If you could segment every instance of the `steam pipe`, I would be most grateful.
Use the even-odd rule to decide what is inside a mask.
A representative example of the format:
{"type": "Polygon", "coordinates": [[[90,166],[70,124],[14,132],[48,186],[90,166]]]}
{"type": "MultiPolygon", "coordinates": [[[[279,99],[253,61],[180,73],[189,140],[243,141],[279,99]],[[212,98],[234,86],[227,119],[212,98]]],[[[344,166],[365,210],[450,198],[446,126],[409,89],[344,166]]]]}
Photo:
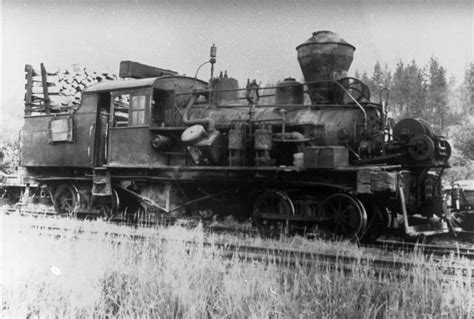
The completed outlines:
{"type": "Polygon", "coordinates": [[[215,123],[214,119],[210,118],[209,117],[200,119],[190,120],[188,114],[190,110],[196,101],[199,95],[198,93],[194,93],[191,97],[186,107],[182,117],[183,123],[184,124],[188,126],[195,125],[207,125],[209,132],[215,131],[215,123]]]}
{"type": "Polygon", "coordinates": [[[364,118],[364,135],[368,134],[367,133],[367,131],[368,119],[367,114],[365,110],[355,98],[351,95],[349,91],[345,89],[343,85],[336,81],[332,82],[335,83],[350,97],[350,98],[361,110],[363,112],[364,118]]]}
{"type": "Polygon", "coordinates": [[[293,131],[294,132],[278,133],[274,133],[273,136],[277,138],[281,138],[283,140],[301,141],[305,140],[311,140],[309,139],[304,137],[304,135],[299,132],[293,131]]]}
{"type": "Polygon", "coordinates": [[[308,138],[304,137],[304,135],[299,132],[293,131],[295,132],[279,133],[274,133],[273,136],[273,140],[277,142],[292,143],[301,143],[311,141],[311,138],[308,138]]]}

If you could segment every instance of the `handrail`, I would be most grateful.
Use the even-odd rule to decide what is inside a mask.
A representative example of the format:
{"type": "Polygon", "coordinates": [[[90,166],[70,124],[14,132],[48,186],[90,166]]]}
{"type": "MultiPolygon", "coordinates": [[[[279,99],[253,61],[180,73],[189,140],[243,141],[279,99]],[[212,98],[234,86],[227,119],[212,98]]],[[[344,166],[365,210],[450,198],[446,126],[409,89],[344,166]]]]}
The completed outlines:
{"type": "MultiPolygon", "coordinates": [[[[364,118],[363,125],[364,135],[367,135],[368,118],[367,113],[364,108],[352,95],[344,86],[337,81],[312,81],[310,82],[306,82],[295,84],[289,84],[285,87],[291,86],[302,85],[325,84],[331,83],[339,86],[347,95],[358,107],[362,111],[364,118]]],[[[216,92],[227,92],[246,91],[248,88],[240,88],[236,89],[212,90],[199,90],[199,94],[202,94],[216,92]]],[[[187,95],[194,94],[197,92],[182,92],[174,94],[177,96],[180,95],[187,95]]],[[[263,90],[266,89],[275,89],[279,87],[274,86],[270,87],[259,88],[263,90]]],[[[193,98],[193,103],[189,103],[192,105],[196,101],[193,98]]],[[[187,108],[189,111],[189,104],[187,108]]]]}

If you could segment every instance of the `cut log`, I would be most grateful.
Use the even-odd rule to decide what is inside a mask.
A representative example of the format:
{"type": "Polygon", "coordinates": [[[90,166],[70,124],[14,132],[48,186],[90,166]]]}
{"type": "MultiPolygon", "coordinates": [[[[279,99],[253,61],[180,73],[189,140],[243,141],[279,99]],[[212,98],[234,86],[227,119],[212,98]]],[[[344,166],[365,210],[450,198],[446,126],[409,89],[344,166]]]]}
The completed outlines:
{"type": "MultiPolygon", "coordinates": [[[[59,94],[60,90],[61,89],[57,86],[48,86],[48,93],[51,94],[59,94]]],[[[33,86],[32,89],[32,94],[43,94],[43,90],[42,86],[33,86]]]]}
{"type": "MultiPolygon", "coordinates": [[[[57,75],[53,75],[51,76],[47,76],[47,82],[53,83],[58,82],[59,82],[59,76],[57,75]]],[[[33,81],[36,81],[40,82],[42,81],[42,77],[40,76],[33,76],[33,81]]]]}
{"type": "Polygon", "coordinates": [[[75,63],[77,64],[72,64],[72,69],[73,73],[80,74],[78,73],[82,73],[83,68],[79,65],[81,64],[75,63]]]}
{"type": "MultiPolygon", "coordinates": [[[[59,68],[58,68],[54,71],[50,70],[46,71],[46,75],[49,76],[59,76],[60,70],[59,72],[59,68]]],[[[41,76],[41,70],[33,69],[33,76],[41,76]]]]}
{"type": "MultiPolygon", "coordinates": [[[[34,97],[41,98],[45,98],[44,93],[40,93],[32,92],[32,96],[34,97]]],[[[48,91],[48,95],[55,96],[60,95],[60,94],[59,90],[58,92],[50,93],[48,91]]],[[[36,91],[39,88],[35,88],[36,91]]],[[[40,92],[42,91],[37,91],[40,92]]]]}
{"type": "MultiPolygon", "coordinates": [[[[50,97],[49,95],[50,103],[51,104],[58,105],[62,104],[66,104],[70,103],[71,99],[71,98],[67,96],[55,95],[51,95],[50,97]]],[[[44,97],[36,96],[33,95],[32,98],[32,103],[37,104],[44,104],[44,97]]]]}
{"type": "MultiPolygon", "coordinates": [[[[43,86],[41,81],[32,81],[32,86],[35,87],[41,87],[42,89],[42,85],[43,86]]],[[[57,86],[61,86],[60,83],[62,82],[52,83],[54,82],[49,82],[48,84],[48,88],[50,87],[57,86]]],[[[26,84],[25,87],[26,89],[26,84]]]]}
{"type": "Polygon", "coordinates": [[[57,112],[70,109],[71,110],[75,109],[80,105],[82,97],[82,91],[89,86],[99,82],[99,80],[113,80],[117,79],[116,75],[108,72],[99,73],[83,68],[78,65],[73,65],[71,69],[63,69],[63,72],[58,71],[52,72],[45,69],[44,65],[40,65],[44,72],[42,77],[41,72],[36,70],[30,65],[25,65],[26,77],[25,114],[29,105],[36,108],[35,113],[47,112],[48,110],[52,112],[57,112]],[[47,108],[48,99],[51,107],[47,108]]]}

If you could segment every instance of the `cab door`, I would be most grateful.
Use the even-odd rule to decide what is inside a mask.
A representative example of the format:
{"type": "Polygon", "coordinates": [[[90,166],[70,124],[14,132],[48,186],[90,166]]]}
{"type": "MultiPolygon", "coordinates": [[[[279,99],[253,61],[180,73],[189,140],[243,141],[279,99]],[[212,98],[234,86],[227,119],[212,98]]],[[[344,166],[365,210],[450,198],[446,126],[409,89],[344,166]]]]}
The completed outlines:
{"type": "Polygon", "coordinates": [[[97,113],[96,117],[94,142],[93,163],[94,167],[98,167],[103,165],[107,162],[108,134],[110,115],[110,105],[111,97],[110,92],[106,92],[98,94],[97,99],[97,113]]]}
{"type": "Polygon", "coordinates": [[[151,88],[141,88],[143,89],[126,90],[113,92],[111,96],[111,106],[112,112],[109,119],[108,154],[107,158],[109,166],[126,167],[142,167],[149,166],[150,162],[150,135],[149,131],[150,103],[150,98],[151,88]]]}

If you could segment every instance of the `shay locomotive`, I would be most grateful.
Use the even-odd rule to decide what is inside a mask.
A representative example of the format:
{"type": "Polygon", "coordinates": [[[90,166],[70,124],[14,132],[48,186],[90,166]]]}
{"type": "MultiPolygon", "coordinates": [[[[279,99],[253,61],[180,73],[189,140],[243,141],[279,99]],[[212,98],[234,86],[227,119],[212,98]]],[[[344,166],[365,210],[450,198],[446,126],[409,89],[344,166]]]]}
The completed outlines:
{"type": "Polygon", "coordinates": [[[118,214],[134,219],[153,218],[162,214],[180,215],[193,211],[211,210],[241,219],[251,218],[261,230],[298,229],[329,231],[348,238],[376,237],[395,228],[408,235],[425,235],[447,232],[441,192],[441,177],[450,155],[450,146],[442,136],[434,134],[430,125],[420,119],[408,118],[395,122],[387,116],[388,90],[383,90],[378,104],[371,102],[369,88],[357,79],[346,76],[356,48],[330,31],[319,31],[297,48],[298,60],[305,79],[304,84],[288,77],[271,88],[262,88],[254,81],[248,81],[246,88],[240,89],[237,80],[225,75],[213,76],[216,49],[211,47],[211,79],[207,82],[167,70],[145,66],[129,61],[121,62],[120,76],[129,79],[99,83],[84,89],[80,106],[70,112],[54,112],[46,107],[36,114],[27,113],[21,135],[21,164],[38,184],[37,194],[52,201],[58,214],[101,214],[110,217],[118,214]]]}

